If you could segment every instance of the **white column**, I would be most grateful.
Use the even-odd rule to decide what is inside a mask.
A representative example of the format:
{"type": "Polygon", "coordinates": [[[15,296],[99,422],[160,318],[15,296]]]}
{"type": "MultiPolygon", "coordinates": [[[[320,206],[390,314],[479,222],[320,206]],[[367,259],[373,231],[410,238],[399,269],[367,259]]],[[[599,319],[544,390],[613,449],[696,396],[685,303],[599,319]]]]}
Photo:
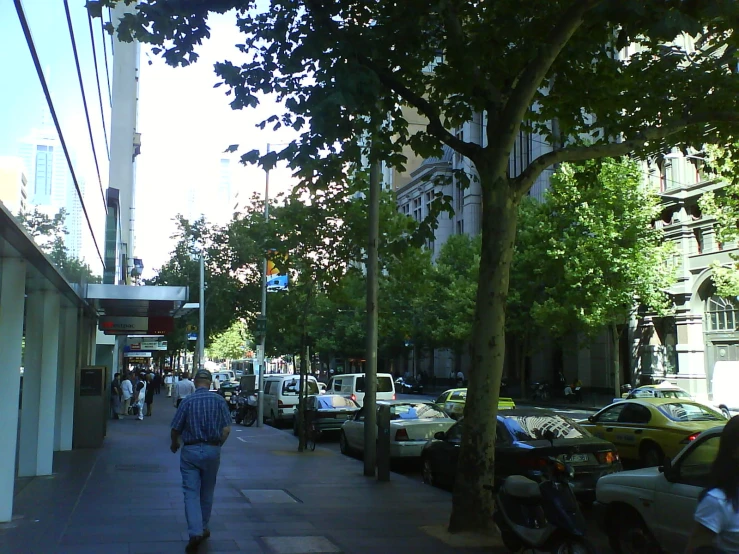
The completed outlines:
{"type": "Polygon", "coordinates": [[[77,331],[78,311],[75,306],[66,306],[61,310],[60,319],[61,329],[59,335],[60,340],[59,365],[59,388],[57,398],[57,421],[55,437],[55,449],[63,451],[72,450],[74,415],[75,383],[77,363],[78,335],[77,331]]]}
{"type": "Polygon", "coordinates": [[[21,364],[23,331],[26,268],[24,259],[6,258],[2,260],[0,278],[0,353],[0,387],[6,400],[0,403],[0,443],[4,453],[0,458],[0,522],[8,522],[12,520],[18,421],[18,411],[16,401],[20,391],[20,382],[19,369],[21,364]]]}
{"type": "Polygon", "coordinates": [[[58,344],[60,297],[57,291],[34,291],[28,294],[28,303],[26,331],[26,366],[24,383],[18,472],[19,476],[49,475],[52,473],[55,426],[58,355],[58,344]]]}

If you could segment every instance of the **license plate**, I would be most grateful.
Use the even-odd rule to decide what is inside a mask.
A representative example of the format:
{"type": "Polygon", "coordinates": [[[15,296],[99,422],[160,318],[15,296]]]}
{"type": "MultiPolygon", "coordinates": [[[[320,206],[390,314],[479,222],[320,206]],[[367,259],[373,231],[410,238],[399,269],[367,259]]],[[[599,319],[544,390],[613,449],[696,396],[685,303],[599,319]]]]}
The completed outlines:
{"type": "Polygon", "coordinates": [[[589,456],[586,454],[575,454],[571,455],[566,455],[564,458],[566,462],[575,463],[581,463],[586,462],[589,460],[589,456]]]}

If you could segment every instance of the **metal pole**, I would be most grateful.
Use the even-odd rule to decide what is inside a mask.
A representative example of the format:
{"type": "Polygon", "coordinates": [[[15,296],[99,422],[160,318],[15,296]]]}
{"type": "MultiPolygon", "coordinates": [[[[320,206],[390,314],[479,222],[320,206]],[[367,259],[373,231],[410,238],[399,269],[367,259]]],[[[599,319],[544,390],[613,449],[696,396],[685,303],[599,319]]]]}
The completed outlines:
{"type": "MultiPolygon", "coordinates": [[[[263,392],[265,368],[266,327],[267,289],[267,279],[268,261],[265,252],[265,257],[263,262],[262,283],[262,298],[261,315],[265,323],[265,327],[262,334],[261,339],[260,350],[258,354],[258,360],[259,372],[257,386],[258,391],[257,394],[258,405],[257,412],[257,427],[263,426],[264,410],[264,401],[263,392]]],[[[269,169],[265,170],[265,196],[264,200],[265,204],[264,209],[265,217],[265,221],[269,222],[269,169]]],[[[271,152],[269,142],[267,145],[267,153],[271,152]]]]}
{"type": "Polygon", "coordinates": [[[376,464],[377,416],[376,409],[377,363],[378,313],[377,307],[378,295],[378,248],[379,226],[380,178],[380,165],[371,155],[369,202],[369,231],[366,266],[367,270],[367,299],[366,303],[367,327],[365,382],[365,394],[363,406],[365,414],[364,431],[364,475],[374,477],[376,464]]]}
{"type": "Polygon", "coordinates": [[[198,346],[198,369],[203,368],[204,366],[205,330],[205,296],[204,298],[205,287],[204,253],[201,252],[199,269],[200,275],[200,285],[199,298],[200,302],[199,311],[198,346]]]}

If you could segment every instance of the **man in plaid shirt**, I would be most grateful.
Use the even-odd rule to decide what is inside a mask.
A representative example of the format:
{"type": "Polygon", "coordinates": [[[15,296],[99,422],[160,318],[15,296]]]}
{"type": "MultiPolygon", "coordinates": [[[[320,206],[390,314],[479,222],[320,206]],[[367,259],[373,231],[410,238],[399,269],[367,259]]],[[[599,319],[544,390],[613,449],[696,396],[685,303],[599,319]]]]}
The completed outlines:
{"type": "Polygon", "coordinates": [[[171,450],[174,454],[180,449],[180,437],[183,443],[180,460],[186,517],[188,525],[189,542],[185,551],[189,553],[196,552],[200,543],[211,535],[208,525],[211,513],[215,485],[220,462],[220,450],[230,434],[231,415],[224,397],[209,391],[212,379],[211,373],[206,370],[199,370],[195,376],[194,383],[197,390],[182,400],[171,424],[171,450]]]}

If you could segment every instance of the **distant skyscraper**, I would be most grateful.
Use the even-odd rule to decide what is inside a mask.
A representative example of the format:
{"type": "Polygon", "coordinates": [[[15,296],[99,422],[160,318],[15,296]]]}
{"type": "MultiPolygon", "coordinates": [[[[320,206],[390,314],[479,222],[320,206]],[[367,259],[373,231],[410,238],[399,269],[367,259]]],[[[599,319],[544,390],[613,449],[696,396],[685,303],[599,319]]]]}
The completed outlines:
{"type": "Polygon", "coordinates": [[[202,177],[198,176],[194,177],[186,191],[186,205],[183,214],[190,222],[204,216],[209,223],[224,225],[232,218],[234,210],[233,177],[233,169],[232,160],[228,158],[221,158],[217,165],[212,163],[208,165],[202,177]]]}
{"type": "MultiPolygon", "coordinates": [[[[65,238],[65,244],[71,256],[79,257],[82,247],[82,234],[83,214],[81,206],[56,129],[52,126],[47,107],[42,110],[40,127],[32,129],[28,136],[21,140],[19,146],[19,154],[27,171],[29,209],[36,207],[51,217],[63,209],[67,212],[65,224],[68,233],[65,238]]],[[[77,179],[81,189],[85,186],[81,176],[77,179]]]]}
{"type": "Polygon", "coordinates": [[[27,212],[28,188],[28,183],[27,172],[21,158],[15,157],[0,157],[0,200],[13,215],[27,212]]]}

